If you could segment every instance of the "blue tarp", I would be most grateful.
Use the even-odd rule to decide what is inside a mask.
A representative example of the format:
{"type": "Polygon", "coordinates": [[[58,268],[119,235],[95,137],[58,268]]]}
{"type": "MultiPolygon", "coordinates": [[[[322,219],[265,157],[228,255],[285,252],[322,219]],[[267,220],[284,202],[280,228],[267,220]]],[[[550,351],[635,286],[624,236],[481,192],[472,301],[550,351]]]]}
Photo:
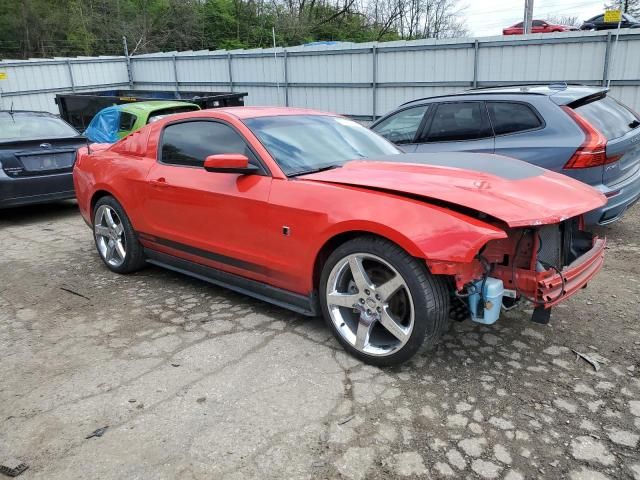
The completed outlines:
{"type": "Polygon", "coordinates": [[[88,140],[95,143],[116,143],[119,139],[118,134],[120,122],[120,113],[122,109],[120,105],[117,105],[105,108],[96,114],[92,120],[84,133],[88,140]]]}

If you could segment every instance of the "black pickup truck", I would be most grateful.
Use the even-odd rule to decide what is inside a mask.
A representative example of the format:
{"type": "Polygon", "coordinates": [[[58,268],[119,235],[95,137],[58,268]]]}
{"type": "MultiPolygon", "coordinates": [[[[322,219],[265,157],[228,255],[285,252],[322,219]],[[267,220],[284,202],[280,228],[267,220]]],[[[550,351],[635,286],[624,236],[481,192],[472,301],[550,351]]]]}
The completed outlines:
{"type": "Polygon", "coordinates": [[[183,91],[157,91],[135,90],[105,90],[101,91],[89,91],[89,92],[57,94],[55,100],[59,110],[60,116],[74,127],[80,131],[84,131],[96,113],[106,107],[119,104],[152,100],[180,100],[198,105],[202,109],[236,106],[243,106],[246,92],[205,92],[183,91]]]}

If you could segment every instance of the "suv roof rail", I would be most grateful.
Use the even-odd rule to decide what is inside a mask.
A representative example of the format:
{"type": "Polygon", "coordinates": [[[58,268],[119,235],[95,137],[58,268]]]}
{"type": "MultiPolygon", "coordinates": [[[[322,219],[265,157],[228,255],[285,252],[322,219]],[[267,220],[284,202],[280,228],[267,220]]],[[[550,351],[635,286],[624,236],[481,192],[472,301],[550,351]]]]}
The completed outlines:
{"type": "MultiPolygon", "coordinates": [[[[488,94],[495,94],[497,95],[511,92],[497,91],[491,91],[494,89],[513,87],[547,87],[554,90],[563,90],[571,86],[590,86],[580,83],[569,83],[562,81],[563,82],[539,83],[510,83],[498,84],[490,86],[470,88],[457,92],[446,94],[417,98],[403,103],[399,106],[407,105],[411,103],[429,99],[440,98],[465,94],[479,93],[488,94]]],[[[543,92],[521,91],[517,94],[541,95],[545,95],[543,92]]]]}
{"type": "MultiPolygon", "coordinates": [[[[506,92],[495,91],[497,92],[489,91],[480,92],[484,89],[489,88],[502,88],[499,86],[495,87],[481,87],[464,90],[458,92],[454,92],[447,94],[436,95],[414,99],[400,104],[400,106],[407,105],[411,103],[420,101],[425,100],[455,96],[469,94],[477,93],[490,94],[503,94],[506,92]]],[[[520,94],[543,95],[543,93],[537,92],[517,92],[520,94]]],[[[523,84],[521,85],[504,85],[513,87],[522,86],[534,86],[530,84],[527,85],[523,84]]]]}
{"type": "MultiPolygon", "coordinates": [[[[497,88],[520,87],[544,87],[546,86],[553,89],[557,89],[566,88],[570,86],[589,86],[582,83],[569,83],[565,81],[556,81],[558,82],[542,83],[544,82],[530,83],[510,83],[498,84],[490,86],[479,87],[471,88],[464,91],[471,91],[491,89],[497,88]]],[[[521,92],[524,93],[532,93],[530,92],[521,92]]]]}
{"type": "Polygon", "coordinates": [[[548,88],[562,90],[567,88],[568,86],[567,82],[563,82],[565,81],[561,82],[554,82],[548,85],[550,87],[548,88]]]}

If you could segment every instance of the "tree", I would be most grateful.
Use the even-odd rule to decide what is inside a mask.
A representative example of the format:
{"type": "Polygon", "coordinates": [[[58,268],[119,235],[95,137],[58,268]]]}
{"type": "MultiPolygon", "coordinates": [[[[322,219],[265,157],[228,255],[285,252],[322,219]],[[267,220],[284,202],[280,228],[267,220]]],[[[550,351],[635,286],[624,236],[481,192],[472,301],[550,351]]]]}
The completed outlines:
{"type": "Polygon", "coordinates": [[[361,42],[401,39],[440,38],[466,35],[458,0],[1,0],[0,5],[0,57],[9,58],[122,54],[122,35],[128,37],[130,53],[137,54],[159,51],[267,47],[272,45],[272,28],[275,28],[277,45],[284,46],[322,40],[355,41],[361,42]]]}
{"type": "Polygon", "coordinates": [[[631,15],[635,17],[640,17],[640,0],[622,0],[622,2],[617,2],[605,3],[605,10],[618,10],[622,5],[622,11],[631,15]]]}
{"type": "Polygon", "coordinates": [[[582,23],[578,16],[558,15],[547,15],[544,19],[548,22],[553,24],[579,27],[582,23]]]}
{"type": "Polygon", "coordinates": [[[372,24],[382,35],[393,32],[405,39],[434,38],[447,38],[464,36],[468,34],[461,16],[463,9],[458,7],[458,0],[373,0],[369,7],[369,16],[372,24]]]}

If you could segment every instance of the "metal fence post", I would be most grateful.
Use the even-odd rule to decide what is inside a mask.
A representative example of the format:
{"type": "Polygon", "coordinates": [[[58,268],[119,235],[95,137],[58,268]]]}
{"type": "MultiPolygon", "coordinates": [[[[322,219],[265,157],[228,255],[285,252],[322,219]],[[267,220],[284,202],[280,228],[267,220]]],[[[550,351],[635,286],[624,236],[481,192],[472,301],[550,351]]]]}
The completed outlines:
{"type": "Polygon", "coordinates": [[[72,69],[72,65],[69,59],[67,59],[66,62],[67,65],[70,82],[70,84],[72,92],[76,92],[74,78],[72,69]]]}
{"type": "Polygon", "coordinates": [[[173,67],[174,75],[174,82],[175,92],[179,91],[178,68],[177,70],[177,60],[176,55],[173,55],[172,58],[173,67]]]}
{"type": "Polygon", "coordinates": [[[372,49],[372,120],[375,121],[377,114],[377,46],[373,44],[372,49]]]}
{"type": "Polygon", "coordinates": [[[474,42],[474,61],[473,78],[473,82],[472,84],[473,88],[477,88],[478,82],[478,78],[479,56],[479,41],[476,39],[474,42]]]}
{"type": "Polygon", "coordinates": [[[230,91],[233,92],[233,86],[232,65],[232,57],[231,53],[227,53],[228,66],[229,86],[230,91]]]}
{"type": "Polygon", "coordinates": [[[127,38],[124,35],[122,38],[123,42],[124,56],[125,56],[127,71],[129,86],[130,89],[133,89],[133,76],[131,62],[128,50],[127,38]]]}
{"type": "Polygon", "coordinates": [[[603,74],[602,79],[602,86],[606,86],[609,76],[609,67],[611,52],[611,45],[612,33],[610,30],[607,35],[605,51],[604,60],[603,74]]]}
{"type": "Polygon", "coordinates": [[[284,59],[284,79],[285,101],[285,106],[289,107],[289,101],[288,80],[288,56],[287,51],[285,48],[283,53],[284,59]]]}

